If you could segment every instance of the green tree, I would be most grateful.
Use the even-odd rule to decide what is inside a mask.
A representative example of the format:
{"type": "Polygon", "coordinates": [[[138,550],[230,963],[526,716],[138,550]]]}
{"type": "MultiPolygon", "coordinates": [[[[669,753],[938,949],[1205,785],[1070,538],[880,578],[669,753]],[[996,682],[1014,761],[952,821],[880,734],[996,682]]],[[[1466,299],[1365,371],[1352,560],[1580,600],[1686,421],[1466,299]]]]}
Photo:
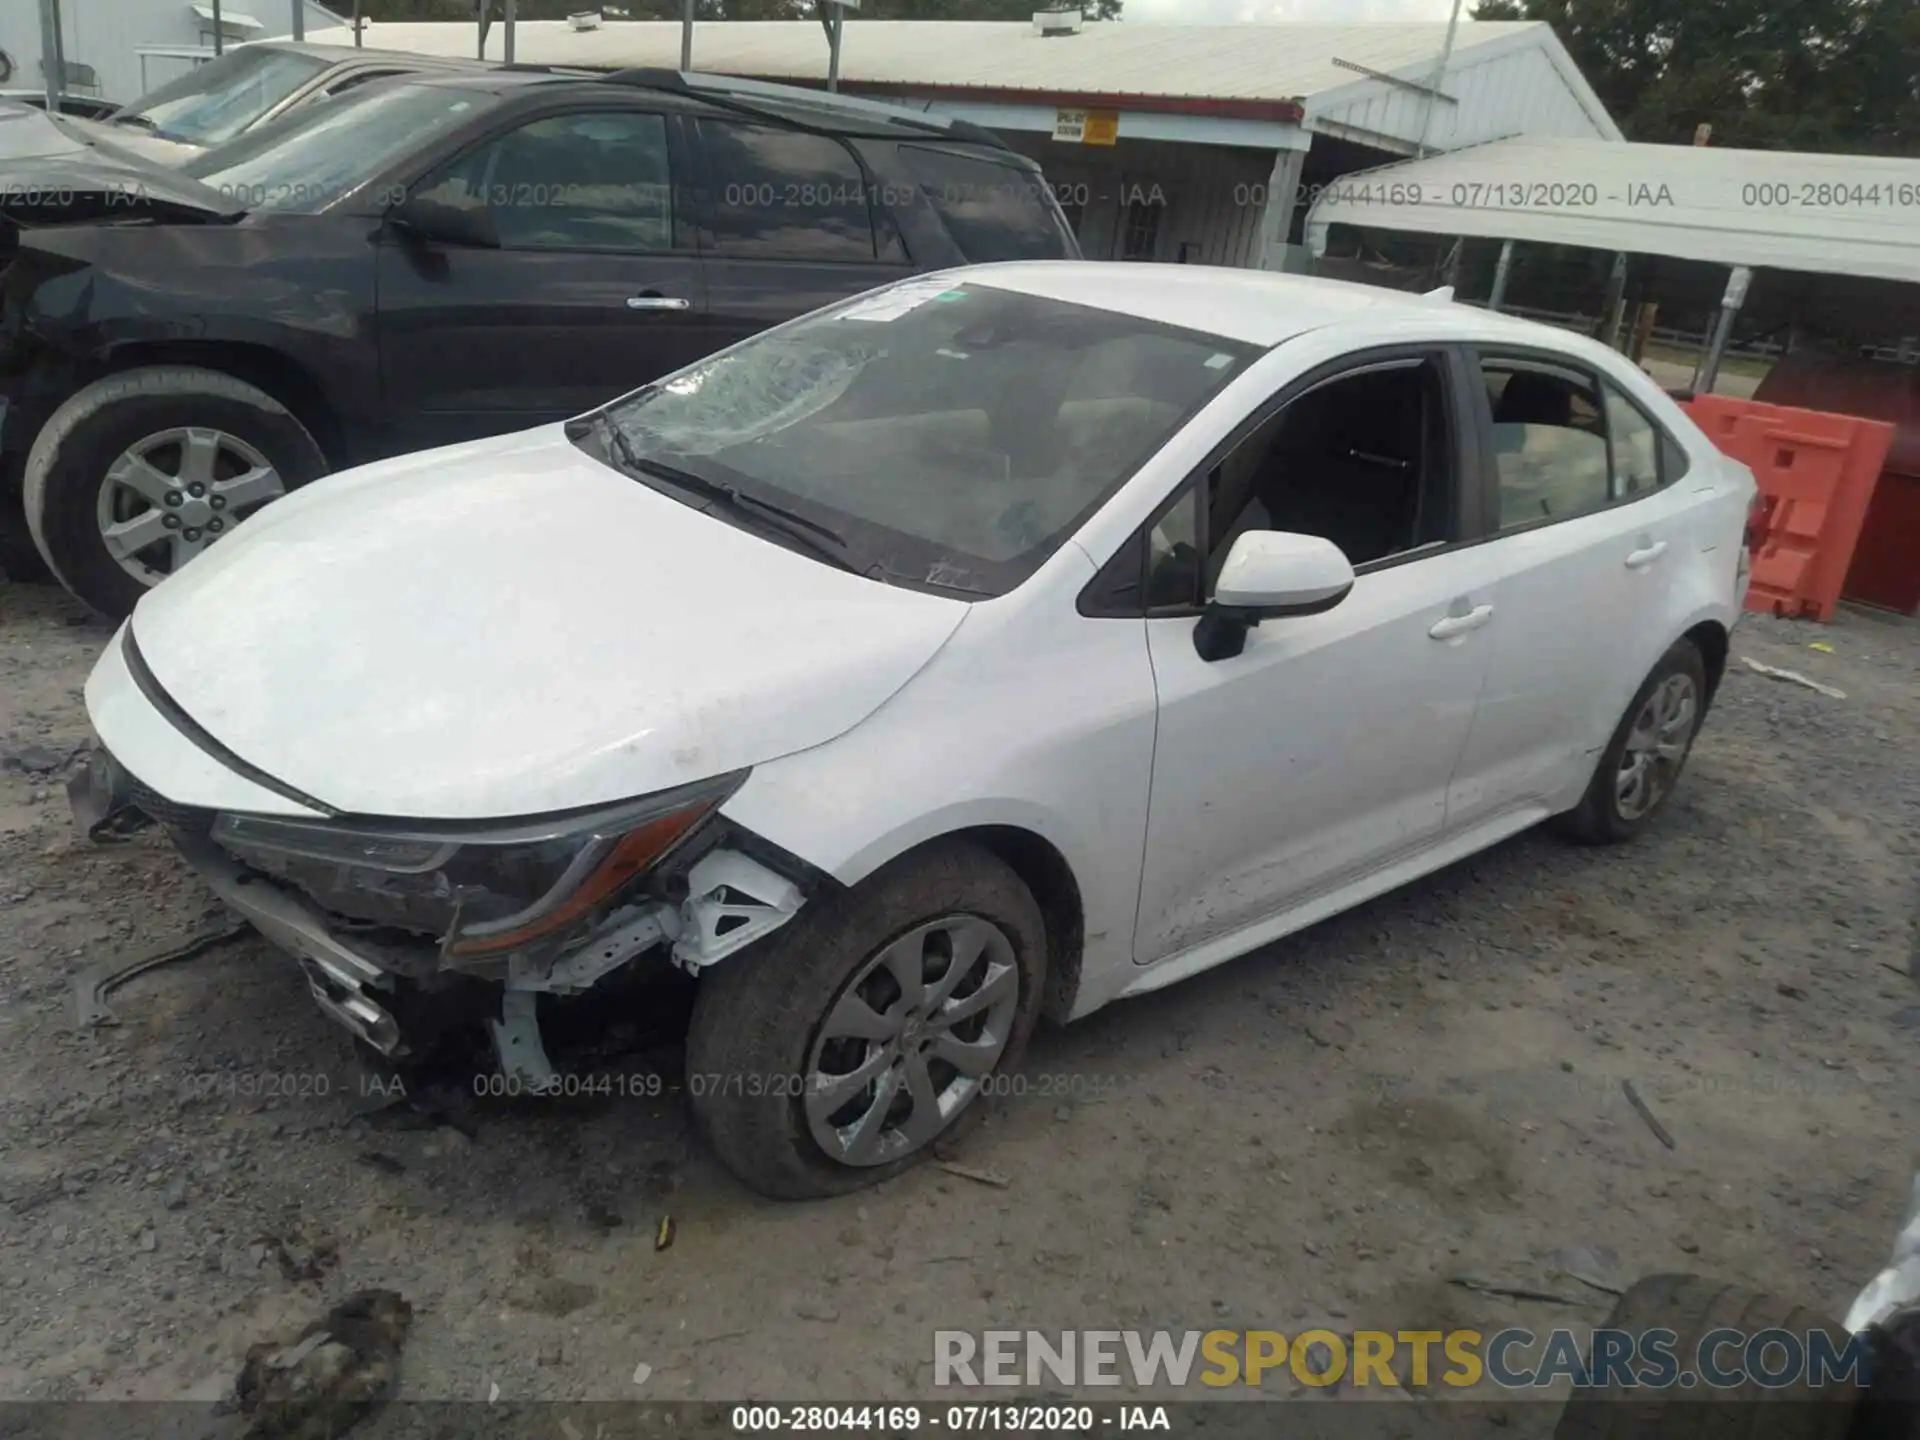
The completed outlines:
{"type": "Polygon", "coordinates": [[[1630,140],[1686,144],[1700,122],[1712,124],[1712,143],[1739,147],[1878,152],[1910,151],[1920,139],[1920,0],[1613,0],[1482,0],[1474,19],[1548,21],[1630,140]]]}

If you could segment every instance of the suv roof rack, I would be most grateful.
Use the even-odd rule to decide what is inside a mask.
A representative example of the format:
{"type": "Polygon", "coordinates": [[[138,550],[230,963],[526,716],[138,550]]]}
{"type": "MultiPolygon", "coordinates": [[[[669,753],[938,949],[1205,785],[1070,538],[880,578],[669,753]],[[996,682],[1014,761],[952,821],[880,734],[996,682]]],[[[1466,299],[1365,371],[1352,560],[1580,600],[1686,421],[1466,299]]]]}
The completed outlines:
{"type": "Polygon", "coordinates": [[[787,111],[790,107],[842,113],[852,118],[868,117],[889,127],[889,134],[904,129],[953,140],[1005,150],[1011,148],[996,134],[970,121],[916,113],[895,105],[842,94],[723,75],[654,68],[629,68],[604,76],[610,82],[688,96],[745,113],[765,115],[793,124],[798,118],[787,111]]]}

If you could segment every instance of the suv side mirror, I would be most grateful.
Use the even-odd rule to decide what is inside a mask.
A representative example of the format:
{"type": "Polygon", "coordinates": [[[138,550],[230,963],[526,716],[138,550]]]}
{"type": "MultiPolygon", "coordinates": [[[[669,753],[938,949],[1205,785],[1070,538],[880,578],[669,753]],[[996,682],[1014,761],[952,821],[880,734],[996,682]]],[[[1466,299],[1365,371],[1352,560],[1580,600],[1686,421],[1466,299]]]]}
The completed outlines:
{"type": "Polygon", "coordinates": [[[1236,538],[1193,635],[1199,657],[1209,662],[1234,657],[1243,651],[1247,631],[1266,619],[1317,614],[1333,608],[1346,598],[1356,582],[1353,567],[1339,547],[1322,537],[1280,531],[1250,530],[1236,538]]]}
{"type": "Polygon", "coordinates": [[[387,211],[386,221],[404,235],[417,240],[467,247],[497,249],[500,245],[499,235],[488,208],[483,205],[455,205],[420,194],[411,194],[387,211]]]}

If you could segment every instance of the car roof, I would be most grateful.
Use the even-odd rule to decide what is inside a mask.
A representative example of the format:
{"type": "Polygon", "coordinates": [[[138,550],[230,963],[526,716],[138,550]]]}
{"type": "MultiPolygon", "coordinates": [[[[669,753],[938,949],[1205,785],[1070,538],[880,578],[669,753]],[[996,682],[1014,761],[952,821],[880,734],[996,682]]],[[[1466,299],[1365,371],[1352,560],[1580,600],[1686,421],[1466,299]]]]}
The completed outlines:
{"type": "Polygon", "coordinates": [[[663,70],[629,70],[609,73],[554,66],[484,64],[468,61],[463,68],[396,77],[407,82],[448,84],[505,95],[530,88],[573,87],[588,96],[605,96],[610,86],[629,93],[642,93],[668,107],[694,110],[708,114],[732,114],[812,129],[847,138],[909,139],[922,143],[994,150],[1000,160],[1024,166],[1033,163],[1007,148],[1001,139],[965,121],[921,114],[889,104],[784,85],[663,70]]]}
{"type": "Polygon", "coordinates": [[[998,288],[1104,309],[1269,348],[1301,334],[1333,324],[1431,317],[1443,306],[1451,309],[1461,338],[1499,339],[1516,344],[1543,344],[1584,356],[1589,342],[1562,330],[1472,307],[1453,307],[1447,299],[1351,282],[1268,271],[1211,266],[1049,260],[1012,262],[963,268],[946,274],[998,288]]]}

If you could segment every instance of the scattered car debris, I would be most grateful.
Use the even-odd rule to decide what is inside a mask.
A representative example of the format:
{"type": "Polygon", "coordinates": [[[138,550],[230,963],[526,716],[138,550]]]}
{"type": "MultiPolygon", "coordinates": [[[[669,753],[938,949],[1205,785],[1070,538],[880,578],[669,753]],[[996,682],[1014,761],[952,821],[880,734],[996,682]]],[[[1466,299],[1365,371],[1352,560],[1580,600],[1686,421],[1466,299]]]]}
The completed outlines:
{"type": "Polygon", "coordinates": [[[364,1164],[389,1175],[405,1174],[406,1166],[397,1158],[382,1152],[368,1151],[360,1154],[358,1158],[364,1164]]]}
{"type": "Polygon", "coordinates": [[[1624,1288],[1613,1281],[1618,1268],[1618,1256],[1613,1250],[1577,1245],[1558,1251],[1551,1258],[1555,1275],[1572,1279],[1592,1289],[1614,1296],[1624,1293],[1624,1288]]]}
{"type": "Polygon", "coordinates": [[[249,1348],[235,1388],[240,1411],[250,1419],[245,1440],[334,1440],[372,1413],[394,1391],[401,1349],[413,1315],[411,1305],[395,1291],[375,1289],[355,1292],[289,1339],[260,1342],[249,1348]]]}
{"type": "Polygon", "coordinates": [[[655,1237],[654,1248],[656,1252],[664,1251],[672,1245],[676,1232],[675,1223],[671,1215],[666,1215],[661,1218],[655,1237]]]}
{"type": "Polygon", "coordinates": [[[159,967],[193,958],[216,946],[249,932],[251,927],[236,916],[217,929],[204,932],[179,945],[130,962],[117,960],[87,969],[75,977],[74,984],[79,1026],[82,1030],[119,1023],[104,1000],[107,993],[142,974],[159,967]]]}
{"type": "Polygon", "coordinates": [[[1749,657],[1742,657],[1744,665],[1750,670],[1765,677],[1799,685],[1834,699],[1843,700],[1847,698],[1846,692],[1837,688],[1812,679],[1796,671],[1770,666],[1749,657]]]}
{"type": "Polygon", "coordinates": [[[1785,998],[1796,1000],[1804,1000],[1808,998],[1808,991],[1798,986],[1783,982],[1776,985],[1776,993],[1785,998]]]}
{"type": "Polygon", "coordinates": [[[632,1375],[632,1383],[636,1386],[643,1386],[652,1373],[652,1367],[645,1362],[641,1362],[636,1365],[632,1375]]]}
{"type": "Polygon", "coordinates": [[[1835,647],[1829,643],[1822,641],[1807,642],[1807,648],[1821,653],[1830,654],[1835,654],[1835,647]]]}
{"type": "Polygon", "coordinates": [[[1628,1101],[1660,1142],[1668,1149],[1676,1149],[1676,1142],[1672,1135],[1653,1113],[1630,1080],[1622,1080],[1622,1090],[1628,1101]]]}
{"type": "Polygon", "coordinates": [[[1478,1293],[1496,1297],[1573,1306],[1582,1306],[1596,1303],[1580,1297],[1568,1296],[1555,1292],[1524,1285],[1509,1285],[1495,1282],[1472,1275],[1461,1275],[1448,1278],[1448,1283],[1478,1293]]]}
{"type": "Polygon", "coordinates": [[[1898,1312],[1920,1304],[1920,1173],[1915,1174],[1905,1221],[1894,1242],[1888,1265],[1865,1286],[1853,1302],[1844,1323],[1849,1331],[1857,1334],[1870,1326],[1888,1324],[1898,1312]]]}
{"type": "Polygon", "coordinates": [[[337,1243],[326,1237],[310,1239],[296,1231],[284,1239],[273,1235],[261,1235],[249,1245],[248,1252],[257,1267],[272,1259],[287,1283],[319,1284],[339,1260],[337,1243]]]}
{"type": "Polygon", "coordinates": [[[994,1171],[976,1168],[949,1161],[936,1161],[936,1168],[959,1177],[996,1188],[1009,1188],[1010,1179],[994,1171]]]}

